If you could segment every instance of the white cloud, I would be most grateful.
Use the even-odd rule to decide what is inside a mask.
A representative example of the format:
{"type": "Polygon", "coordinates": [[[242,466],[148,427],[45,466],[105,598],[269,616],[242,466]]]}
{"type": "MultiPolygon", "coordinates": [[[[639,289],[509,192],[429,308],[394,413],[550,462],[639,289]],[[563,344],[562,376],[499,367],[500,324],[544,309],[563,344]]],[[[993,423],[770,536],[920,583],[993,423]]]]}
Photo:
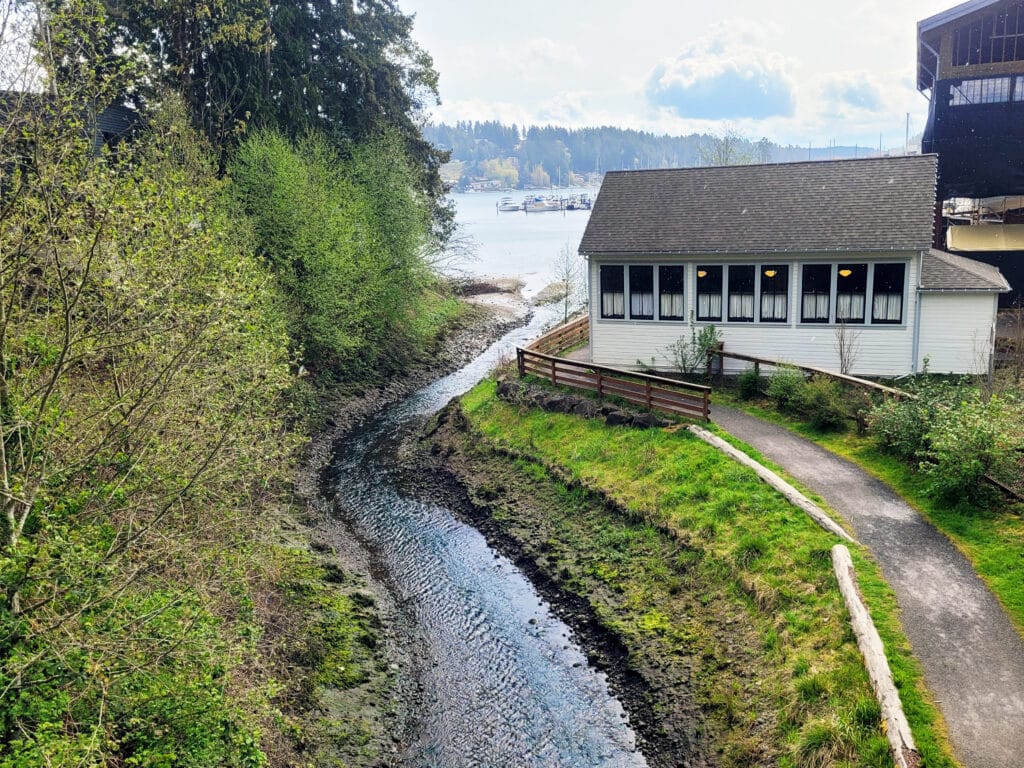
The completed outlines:
{"type": "Polygon", "coordinates": [[[557,42],[549,38],[535,38],[513,48],[503,47],[500,52],[501,56],[512,63],[511,68],[516,76],[531,81],[549,82],[553,79],[571,77],[573,73],[585,68],[583,56],[575,46],[557,42]]]}
{"type": "Polygon", "coordinates": [[[708,34],[691,42],[677,56],[660,61],[650,73],[646,87],[646,96],[650,105],[673,112],[681,118],[714,120],[725,119],[762,118],[793,114],[795,101],[793,81],[789,73],[790,63],[782,54],[768,47],[768,31],[754,23],[740,20],[715,25],[708,34]]]}

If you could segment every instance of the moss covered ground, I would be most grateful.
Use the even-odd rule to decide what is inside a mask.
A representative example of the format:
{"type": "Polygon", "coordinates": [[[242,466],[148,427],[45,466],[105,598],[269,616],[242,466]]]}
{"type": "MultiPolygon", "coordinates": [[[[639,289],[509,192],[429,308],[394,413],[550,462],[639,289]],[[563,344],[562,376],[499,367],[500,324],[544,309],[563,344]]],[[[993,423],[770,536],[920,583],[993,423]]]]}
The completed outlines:
{"type": "MultiPolygon", "coordinates": [[[[888,766],[891,762],[879,715],[832,571],[829,551],[835,540],[748,472],[687,433],[609,427],[598,421],[530,409],[498,400],[493,381],[485,381],[461,400],[468,438],[455,441],[442,453],[495,523],[517,539],[532,562],[563,589],[586,599],[600,622],[630,649],[630,664],[673,694],[665,698],[651,691],[652,708],[664,715],[654,729],[672,730],[673,708],[666,703],[688,696],[702,722],[683,735],[715,762],[728,766],[888,766]]],[[[853,550],[861,587],[883,639],[925,766],[953,766],[939,716],[925,693],[918,667],[901,632],[894,598],[865,552],[853,550]]]]}

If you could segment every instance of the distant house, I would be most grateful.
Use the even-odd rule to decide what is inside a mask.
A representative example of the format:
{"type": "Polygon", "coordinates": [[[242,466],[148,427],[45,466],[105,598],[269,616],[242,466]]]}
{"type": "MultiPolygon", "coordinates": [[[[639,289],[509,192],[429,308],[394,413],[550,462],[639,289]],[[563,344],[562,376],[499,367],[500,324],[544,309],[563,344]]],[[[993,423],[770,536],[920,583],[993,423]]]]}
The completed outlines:
{"type": "Polygon", "coordinates": [[[837,331],[844,327],[857,341],[852,373],[886,377],[920,372],[927,365],[932,372],[983,372],[989,364],[999,295],[1009,287],[996,267],[932,249],[937,161],[934,154],[867,159],[607,173],[579,249],[588,260],[592,362],[606,365],[671,367],[670,344],[711,323],[719,329],[727,350],[838,370],[837,331]]]}
{"type": "MultiPolygon", "coordinates": [[[[115,103],[99,108],[93,105],[82,104],[74,117],[81,119],[83,134],[91,139],[94,150],[98,155],[104,145],[114,150],[120,142],[130,139],[141,127],[141,119],[139,113],[131,107],[115,103]]],[[[54,118],[47,113],[53,110],[54,101],[48,94],[6,90],[0,90],[0,118],[9,124],[8,136],[16,135],[14,128],[31,125],[31,120],[67,119],[67,115],[54,118]]]]}

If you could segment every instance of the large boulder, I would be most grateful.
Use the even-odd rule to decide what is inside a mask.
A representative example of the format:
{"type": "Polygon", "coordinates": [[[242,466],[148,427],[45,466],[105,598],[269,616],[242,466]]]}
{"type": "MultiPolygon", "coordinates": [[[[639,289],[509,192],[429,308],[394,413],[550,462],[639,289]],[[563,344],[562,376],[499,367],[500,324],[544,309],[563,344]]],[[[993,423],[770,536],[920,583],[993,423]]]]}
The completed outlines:
{"type": "Polygon", "coordinates": [[[523,387],[522,383],[517,379],[502,378],[498,380],[496,391],[498,397],[508,401],[517,401],[522,393],[523,387]]]}
{"type": "Polygon", "coordinates": [[[595,418],[599,413],[599,407],[593,400],[580,398],[577,403],[573,406],[572,413],[587,418],[595,418]]]}
{"type": "Polygon", "coordinates": [[[613,409],[605,414],[605,423],[610,426],[627,426],[632,424],[632,416],[617,409],[613,409]]]}

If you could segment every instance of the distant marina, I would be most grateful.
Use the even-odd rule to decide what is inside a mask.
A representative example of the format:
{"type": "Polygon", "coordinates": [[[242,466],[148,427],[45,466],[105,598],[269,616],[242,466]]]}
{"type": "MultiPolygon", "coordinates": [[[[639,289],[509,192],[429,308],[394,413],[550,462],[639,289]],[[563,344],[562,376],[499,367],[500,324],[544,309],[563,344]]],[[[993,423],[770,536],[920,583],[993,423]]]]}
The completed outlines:
{"type": "Polygon", "coordinates": [[[591,210],[593,202],[589,193],[583,192],[567,196],[543,195],[528,195],[521,201],[516,201],[512,196],[502,196],[496,204],[498,212],[517,212],[534,213],[564,211],[591,210]]]}
{"type": "Polygon", "coordinates": [[[572,187],[556,189],[554,193],[536,192],[529,194],[529,198],[550,196],[562,202],[540,215],[524,209],[524,190],[515,195],[506,190],[451,194],[450,199],[456,204],[456,224],[471,243],[472,257],[448,266],[449,271],[477,277],[508,277],[520,279],[524,283],[523,294],[530,298],[555,279],[555,262],[561,252],[568,248],[575,254],[590,215],[590,208],[568,208],[568,201],[586,199],[592,205],[597,193],[594,188],[572,187]],[[502,210],[503,202],[512,204],[514,208],[502,210]]]}

